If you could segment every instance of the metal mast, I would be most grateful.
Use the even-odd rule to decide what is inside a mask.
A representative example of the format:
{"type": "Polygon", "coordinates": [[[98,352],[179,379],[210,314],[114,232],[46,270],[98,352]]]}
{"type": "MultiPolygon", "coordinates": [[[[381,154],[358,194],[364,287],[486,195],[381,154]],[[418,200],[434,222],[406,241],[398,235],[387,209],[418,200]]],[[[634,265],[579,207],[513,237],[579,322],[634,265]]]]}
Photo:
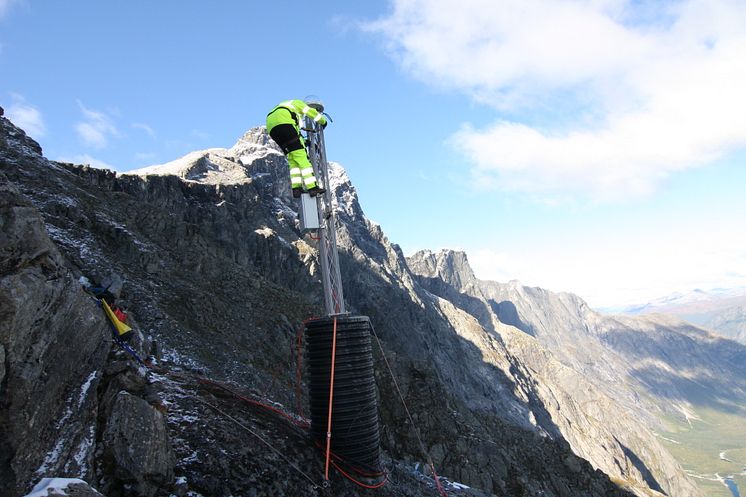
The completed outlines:
{"type": "MultiPolygon", "coordinates": [[[[339,265],[331,187],[329,180],[328,167],[323,130],[320,124],[307,117],[304,124],[307,135],[308,155],[314,169],[314,173],[321,186],[326,190],[324,194],[315,196],[319,222],[319,254],[321,262],[321,273],[324,293],[325,309],[328,316],[337,315],[346,313],[339,265]]],[[[314,103],[310,105],[320,112],[323,112],[324,108],[320,103],[314,103]]]]}

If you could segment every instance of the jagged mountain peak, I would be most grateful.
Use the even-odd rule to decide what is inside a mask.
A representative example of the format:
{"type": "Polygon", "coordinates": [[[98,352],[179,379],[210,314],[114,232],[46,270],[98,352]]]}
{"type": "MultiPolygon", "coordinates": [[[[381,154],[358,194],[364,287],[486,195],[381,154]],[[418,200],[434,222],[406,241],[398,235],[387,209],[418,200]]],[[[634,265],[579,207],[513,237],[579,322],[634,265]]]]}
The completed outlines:
{"type": "Polygon", "coordinates": [[[446,283],[458,289],[462,289],[469,285],[474,283],[477,279],[469,263],[466,252],[450,249],[442,249],[436,253],[429,250],[422,250],[407,258],[408,263],[414,272],[422,276],[433,278],[440,278],[446,283]]]}
{"type": "MultiPolygon", "coordinates": [[[[15,126],[8,119],[2,119],[0,122],[0,129],[4,138],[4,143],[1,143],[8,151],[17,157],[22,156],[41,158],[42,154],[42,149],[38,142],[37,142],[27,135],[25,131],[15,126]]],[[[4,110],[0,106],[0,116],[3,116],[4,110]]]]}
{"type": "MultiPolygon", "coordinates": [[[[143,177],[154,175],[173,175],[189,182],[218,185],[246,184],[259,180],[263,183],[271,185],[274,195],[288,201],[290,193],[286,158],[277,145],[269,136],[264,126],[257,126],[246,131],[231,148],[212,148],[194,151],[167,163],[154,165],[126,172],[125,175],[135,175],[143,177]]],[[[356,220],[363,220],[364,216],[360,207],[356,190],[343,166],[338,163],[329,161],[329,181],[334,193],[336,208],[341,209],[356,220]]]]}
{"type": "Polygon", "coordinates": [[[329,178],[332,188],[350,188],[356,197],[357,195],[355,188],[351,181],[347,172],[341,164],[333,161],[329,161],[329,178]]]}
{"type": "Polygon", "coordinates": [[[343,166],[336,162],[330,161],[328,169],[329,181],[333,194],[332,196],[336,211],[348,215],[350,221],[365,224],[369,222],[364,213],[360,204],[356,188],[352,183],[347,172],[343,166]]]}
{"type": "Polygon", "coordinates": [[[267,134],[263,126],[258,126],[246,131],[231,148],[212,148],[193,151],[179,158],[169,162],[150,166],[126,172],[125,174],[142,176],[159,175],[172,175],[180,177],[184,180],[207,184],[234,184],[251,183],[257,173],[254,166],[255,162],[265,159],[281,158],[282,154],[280,150],[267,134]]]}
{"type": "Polygon", "coordinates": [[[251,165],[258,160],[274,156],[278,157],[282,155],[279,149],[265,132],[264,127],[256,127],[245,132],[231,148],[211,148],[191,152],[175,160],[162,164],[154,165],[130,171],[125,174],[142,176],[157,175],[172,175],[177,176],[185,180],[208,184],[233,184],[250,183],[252,179],[251,165]]]}
{"type": "Polygon", "coordinates": [[[265,126],[257,126],[246,131],[229,150],[236,156],[240,158],[242,163],[247,165],[252,163],[254,159],[264,157],[271,154],[276,155],[282,155],[281,150],[266,132],[265,126]]]}
{"type": "Polygon", "coordinates": [[[226,184],[247,183],[251,181],[251,176],[247,168],[231,150],[222,148],[213,148],[191,152],[175,160],[162,164],[150,166],[124,173],[128,175],[148,176],[153,175],[176,175],[186,181],[191,181],[208,184],[226,184]]]}

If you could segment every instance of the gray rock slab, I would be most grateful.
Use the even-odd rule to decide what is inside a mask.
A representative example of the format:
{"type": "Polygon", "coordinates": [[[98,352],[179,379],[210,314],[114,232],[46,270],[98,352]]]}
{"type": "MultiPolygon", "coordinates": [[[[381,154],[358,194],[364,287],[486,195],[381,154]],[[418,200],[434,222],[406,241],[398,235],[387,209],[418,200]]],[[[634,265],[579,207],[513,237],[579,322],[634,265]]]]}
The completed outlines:
{"type": "Polygon", "coordinates": [[[122,390],[117,396],[103,436],[105,457],[109,458],[114,466],[114,473],[119,480],[134,487],[138,495],[151,497],[157,492],[158,487],[173,482],[175,461],[169,438],[164,416],[146,401],[122,390]]]}

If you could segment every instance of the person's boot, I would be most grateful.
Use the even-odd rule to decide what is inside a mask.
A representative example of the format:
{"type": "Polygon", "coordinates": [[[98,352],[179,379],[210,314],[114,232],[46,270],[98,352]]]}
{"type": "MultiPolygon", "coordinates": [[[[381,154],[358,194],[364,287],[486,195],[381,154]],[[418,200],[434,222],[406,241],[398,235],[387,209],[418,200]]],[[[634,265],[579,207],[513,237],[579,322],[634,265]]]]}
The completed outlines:
{"type": "Polygon", "coordinates": [[[308,193],[313,197],[318,196],[316,195],[322,194],[326,192],[326,190],[317,186],[314,186],[308,190],[308,193]]]}
{"type": "Polygon", "coordinates": [[[302,193],[303,193],[303,189],[299,187],[297,188],[293,188],[292,191],[293,198],[300,198],[302,193]]]}

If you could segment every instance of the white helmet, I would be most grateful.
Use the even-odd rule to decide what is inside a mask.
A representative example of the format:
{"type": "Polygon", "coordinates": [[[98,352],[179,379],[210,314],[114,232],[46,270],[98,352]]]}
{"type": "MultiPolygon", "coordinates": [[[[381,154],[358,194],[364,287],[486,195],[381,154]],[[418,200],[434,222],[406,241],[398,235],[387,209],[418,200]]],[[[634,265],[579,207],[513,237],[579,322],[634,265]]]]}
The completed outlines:
{"type": "Polygon", "coordinates": [[[304,100],[309,107],[313,108],[319,112],[324,112],[324,107],[323,103],[319,97],[315,95],[307,95],[304,100]]]}

